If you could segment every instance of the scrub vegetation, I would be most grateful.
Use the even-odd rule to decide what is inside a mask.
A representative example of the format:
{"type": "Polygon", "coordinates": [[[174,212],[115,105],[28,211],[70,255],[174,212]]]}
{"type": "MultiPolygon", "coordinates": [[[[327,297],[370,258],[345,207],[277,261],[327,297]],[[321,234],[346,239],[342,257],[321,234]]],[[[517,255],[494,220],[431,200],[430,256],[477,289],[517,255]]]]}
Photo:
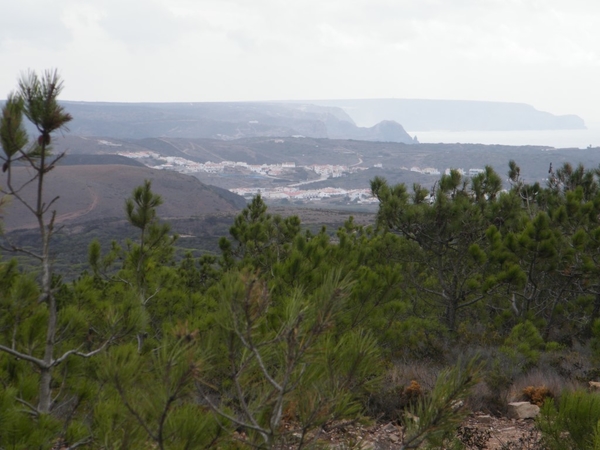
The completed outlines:
{"type": "Polygon", "coordinates": [[[58,199],[46,197],[46,176],[64,155],[51,153],[53,134],[65,128],[72,117],[57,103],[62,84],[56,72],[26,74],[3,108],[0,129],[3,171],[2,201],[21,202],[37,222],[38,248],[25,248],[3,239],[0,273],[0,449],[93,449],[306,448],[323,446],[321,432],[355,423],[382,420],[397,422],[404,430],[397,448],[465,448],[466,442],[457,431],[469,410],[504,414],[509,400],[526,399],[543,406],[539,427],[549,448],[598,448],[598,399],[575,390],[582,383],[599,377],[595,365],[600,357],[600,170],[565,164],[551,173],[547,186],[525,184],[515,161],[509,164],[510,191],[503,191],[501,177],[490,168],[469,179],[454,171],[442,176],[432,189],[388,184],[384,178],[373,178],[370,188],[381,204],[374,224],[362,227],[351,218],[333,236],[324,229],[307,232],[299,218],[271,214],[259,195],[232,221],[229,238],[222,238],[211,255],[190,251],[182,258],[173,257],[180,241],[160,215],[162,200],[149,179],[122,201],[131,236],[104,249],[97,240],[89,243],[89,264],[74,280],[66,281],[51,259],[58,199]],[[27,167],[30,178],[17,184],[11,176],[14,167],[27,167]],[[12,256],[21,255],[36,263],[23,269],[12,256]],[[21,196],[24,185],[36,185],[35,198],[21,196]],[[37,135],[30,137],[24,129],[25,119],[32,123],[37,135]]]}

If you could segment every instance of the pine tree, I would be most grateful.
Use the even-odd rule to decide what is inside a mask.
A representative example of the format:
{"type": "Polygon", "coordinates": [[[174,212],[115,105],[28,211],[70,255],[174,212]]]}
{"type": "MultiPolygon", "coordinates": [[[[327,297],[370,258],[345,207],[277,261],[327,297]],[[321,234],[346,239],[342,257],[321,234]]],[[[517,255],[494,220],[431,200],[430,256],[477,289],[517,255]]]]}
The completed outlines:
{"type": "Polygon", "coordinates": [[[90,278],[84,275],[72,283],[64,284],[52,264],[52,240],[57,228],[55,221],[58,197],[47,198],[48,176],[65,154],[52,155],[51,146],[54,133],[65,129],[71,117],[57,101],[63,85],[57,71],[48,71],[40,76],[31,71],[20,78],[17,91],[9,95],[0,120],[0,142],[2,147],[3,201],[8,198],[22,205],[36,221],[39,240],[37,248],[16,246],[4,235],[2,249],[8,253],[24,255],[37,263],[38,271],[28,274],[22,273],[15,262],[0,264],[1,284],[0,301],[4,313],[0,321],[0,376],[6,388],[2,402],[13,401],[11,421],[3,422],[2,439],[10,435],[10,441],[2,441],[0,446],[9,445],[13,448],[50,448],[54,445],[80,446],[92,439],[89,424],[83,417],[90,412],[97,387],[90,380],[90,357],[101,353],[127,326],[122,314],[124,306],[115,306],[99,295],[90,278]],[[26,117],[38,135],[31,143],[24,125],[26,117]]]}
{"type": "Polygon", "coordinates": [[[82,353],[78,346],[56,356],[58,321],[58,309],[50,249],[51,240],[55,230],[55,222],[56,210],[51,210],[58,198],[46,199],[45,184],[47,175],[56,165],[64,155],[51,156],[50,146],[53,133],[65,128],[67,124],[72,118],[57,101],[63,85],[56,71],[46,71],[41,78],[32,71],[20,78],[18,91],[9,95],[7,102],[3,109],[0,130],[0,137],[4,153],[3,159],[3,170],[6,174],[6,188],[2,191],[26,207],[36,220],[41,242],[39,250],[35,251],[8,244],[4,246],[5,250],[26,254],[39,262],[41,271],[39,287],[39,303],[44,305],[47,310],[46,333],[43,353],[41,356],[18,349],[15,345],[0,345],[0,350],[30,363],[36,367],[39,372],[39,391],[37,405],[29,405],[35,414],[48,414],[54,406],[52,391],[52,375],[54,370],[72,356],[90,357],[103,349],[107,345],[108,340],[92,351],[82,353]],[[23,123],[23,116],[27,117],[39,134],[34,143],[28,146],[28,138],[23,123]],[[32,201],[24,192],[25,187],[30,184],[36,186],[32,201]],[[30,179],[22,180],[23,166],[29,168],[30,179]]]}
{"type": "Polygon", "coordinates": [[[412,195],[408,193],[405,185],[389,186],[382,178],[375,178],[371,183],[372,192],[380,201],[378,223],[383,229],[397,233],[406,243],[396,257],[404,263],[405,276],[421,295],[426,297],[443,308],[444,323],[451,332],[456,330],[459,312],[483,300],[496,285],[496,280],[489,271],[490,266],[486,250],[487,243],[486,230],[491,225],[487,211],[496,201],[500,186],[498,177],[490,167],[485,173],[471,181],[472,186],[455,170],[443,176],[427,202],[423,190],[418,185],[414,186],[412,195]]]}

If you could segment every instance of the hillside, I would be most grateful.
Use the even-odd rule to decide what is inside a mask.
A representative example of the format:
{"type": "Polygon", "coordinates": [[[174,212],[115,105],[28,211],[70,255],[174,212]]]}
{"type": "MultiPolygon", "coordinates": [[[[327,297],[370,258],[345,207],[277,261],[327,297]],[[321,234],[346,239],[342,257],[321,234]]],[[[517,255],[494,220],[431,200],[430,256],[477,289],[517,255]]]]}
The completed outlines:
{"type": "Polygon", "coordinates": [[[309,104],[253,102],[223,103],[108,103],[64,102],[64,105],[74,118],[69,127],[72,133],[81,136],[110,136],[114,138],[138,139],[151,137],[190,138],[205,138],[227,140],[249,137],[286,137],[298,135],[317,138],[356,139],[375,141],[388,141],[412,143],[413,139],[406,133],[401,124],[388,122],[366,128],[357,126],[350,117],[342,109],[335,107],[317,106],[309,104]]]}
{"type": "Polygon", "coordinates": [[[295,169],[277,177],[259,176],[255,173],[227,172],[220,173],[190,172],[204,183],[229,189],[254,186],[264,188],[281,186],[302,181],[316,181],[319,177],[308,169],[312,165],[338,165],[360,170],[304,186],[311,189],[331,186],[347,188],[368,188],[370,179],[377,175],[386,177],[390,182],[405,182],[410,187],[414,181],[430,187],[439,179],[439,175],[427,175],[412,168],[433,168],[442,173],[446,168],[480,169],[490,164],[499,174],[506,174],[509,160],[515,160],[521,167],[523,177],[529,182],[545,182],[551,162],[556,168],[566,162],[580,163],[589,168],[598,166],[598,148],[572,149],[562,149],[543,146],[524,146],[465,144],[423,144],[409,145],[401,143],[303,138],[248,138],[231,141],[205,139],[153,138],[134,140],[68,136],[56,140],[56,150],[66,151],[73,156],[80,154],[108,156],[112,153],[156,152],[164,156],[178,157],[199,163],[229,161],[239,161],[251,164],[280,164],[284,162],[296,163],[295,169]]]}
{"type": "MultiPolygon", "coordinates": [[[[153,190],[163,196],[164,204],[160,208],[160,216],[166,219],[187,218],[204,214],[236,213],[245,203],[242,198],[216,187],[205,185],[195,178],[174,172],[155,170],[140,166],[108,164],[98,165],[72,165],[64,164],[57,167],[47,175],[47,201],[57,196],[60,197],[54,205],[57,211],[56,222],[73,228],[82,222],[116,220],[124,220],[124,200],[131,195],[133,188],[143,183],[144,179],[152,179],[153,190]]],[[[35,225],[32,215],[20,204],[14,200],[2,210],[4,226],[7,231],[35,225]]],[[[26,176],[24,169],[13,171],[17,178],[26,176]]],[[[25,198],[31,198],[33,185],[24,191],[25,198]]],[[[4,173],[0,178],[0,184],[6,184],[4,173]]]]}

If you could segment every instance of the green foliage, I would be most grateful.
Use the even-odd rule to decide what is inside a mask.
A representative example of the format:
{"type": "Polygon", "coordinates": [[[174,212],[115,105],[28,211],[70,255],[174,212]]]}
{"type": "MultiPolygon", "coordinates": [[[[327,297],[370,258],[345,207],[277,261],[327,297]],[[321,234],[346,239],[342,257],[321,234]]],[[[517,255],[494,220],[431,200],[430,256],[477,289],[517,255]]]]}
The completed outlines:
{"type": "Polygon", "coordinates": [[[52,445],[52,440],[60,428],[60,424],[55,421],[46,419],[36,423],[32,421],[30,416],[15,400],[18,396],[17,390],[12,387],[0,389],[0,448],[9,448],[17,450],[26,450],[32,448],[49,449],[52,445]]]}
{"type": "MultiPolygon", "coordinates": [[[[47,268],[31,274],[13,261],[0,263],[0,416],[0,448],[51,448],[61,445],[111,449],[237,447],[244,445],[266,448],[310,445],[311,432],[343,419],[357,420],[375,394],[403,391],[400,385],[381,391],[380,378],[382,368],[399,360],[443,365],[457,354],[483,347],[492,355],[486,380],[495,410],[502,410],[502,397],[516,376],[543,361],[543,355],[573,343],[598,355],[600,335],[600,201],[598,171],[564,165],[551,176],[548,187],[523,183],[518,165],[509,162],[510,192],[501,192],[502,180],[490,167],[470,180],[454,169],[442,177],[431,191],[415,184],[410,193],[403,184],[392,186],[376,177],[370,187],[381,203],[374,227],[358,226],[351,217],[337,233],[303,231],[299,218],[271,215],[259,195],[234,219],[229,238],[220,239],[221,256],[201,255],[190,251],[177,260],[171,228],[157,216],[162,200],[147,179],[125,202],[125,215],[137,237],[113,244],[104,255],[97,241],[89,245],[90,272],[68,283],[47,268]],[[233,430],[243,442],[232,442],[233,430]]],[[[43,162],[49,154],[50,134],[71,119],[54,100],[62,85],[50,72],[40,79],[30,74],[4,107],[0,131],[6,171],[14,161],[41,163],[34,179],[40,181],[56,161],[43,162]],[[22,127],[23,115],[33,121],[41,136],[29,147],[22,127]]],[[[452,437],[465,412],[460,403],[481,375],[481,365],[475,360],[442,371],[433,388],[405,414],[404,448],[445,448],[456,445],[452,437]]],[[[545,406],[540,425],[551,448],[592,448],[598,441],[597,399],[565,394],[558,409],[545,406]]],[[[53,224],[51,217],[39,231],[49,239],[53,224]]],[[[42,201],[36,214],[43,219],[50,206],[42,201]]]]}
{"type": "Polygon", "coordinates": [[[10,164],[12,159],[21,149],[25,148],[28,142],[28,136],[23,124],[24,101],[23,98],[14,94],[9,94],[2,112],[2,119],[0,123],[0,143],[4,152],[5,158],[5,164],[4,171],[8,168],[8,164],[10,164]]]}
{"type": "Polygon", "coordinates": [[[410,449],[419,448],[424,444],[426,448],[445,448],[455,440],[456,430],[466,415],[464,407],[464,401],[472,387],[479,381],[482,367],[478,359],[474,358],[465,364],[458,363],[455,367],[440,372],[433,389],[429,394],[419,400],[416,406],[408,409],[405,414],[405,429],[402,441],[401,449],[410,449]]]}
{"type": "Polygon", "coordinates": [[[267,206],[258,194],[247,207],[236,218],[230,230],[234,243],[225,238],[220,239],[219,245],[223,253],[223,265],[229,268],[235,264],[237,258],[239,266],[249,266],[268,274],[272,265],[277,262],[283,261],[288,255],[290,241],[300,233],[300,220],[295,215],[284,219],[277,215],[273,216],[267,213],[267,206]]]}
{"type": "Polygon", "coordinates": [[[388,186],[385,180],[377,178],[371,184],[372,192],[379,200],[378,224],[386,230],[398,232],[406,244],[398,247],[396,258],[403,262],[406,276],[421,298],[439,305],[439,313],[450,331],[456,331],[460,314],[463,310],[484,300],[491,291],[499,287],[501,279],[494,275],[493,261],[488,256],[489,242],[486,238],[486,231],[491,224],[489,219],[504,220],[497,215],[501,210],[494,207],[500,187],[499,178],[489,166],[484,173],[472,180],[472,190],[458,171],[453,170],[447,175],[442,176],[430,202],[411,201],[404,185],[388,186]],[[495,212],[494,217],[487,210],[495,212]]]}
{"type": "MultiPolygon", "coordinates": [[[[149,275],[151,271],[155,271],[173,258],[173,245],[178,236],[169,236],[170,226],[165,223],[160,224],[156,214],[156,208],[162,204],[162,199],[159,195],[152,192],[150,180],[145,180],[144,185],[136,187],[133,191],[132,195],[125,203],[126,216],[131,225],[140,230],[139,240],[135,243],[131,242],[127,243],[128,250],[125,256],[124,270],[133,272],[133,277],[135,281],[135,286],[139,294],[141,303],[145,305],[153,295],[150,291],[160,289],[160,281],[153,286],[149,282],[149,275]]],[[[159,274],[154,274],[154,279],[160,279],[159,274]]]]}
{"type": "Polygon", "coordinates": [[[378,354],[377,345],[369,333],[356,329],[340,334],[334,332],[337,317],[344,312],[352,282],[347,278],[341,278],[339,271],[330,271],[319,286],[311,292],[299,287],[283,295],[275,295],[269,292],[265,281],[249,273],[229,273],[208,292],[218,300],[220,308],[218,321],[222,351],[214,363],[220,367],[230,367],[219,387],[220,403],[211,400],[212,392],[206,391],[203,396],[218,416],[230,421],[245,429],[254,445],[268,446],[296,439],[279,427],[284,416],[289,416],[301,426],[300,444],[305,438],[308,431],[332,421],[358,414],[360,410],[359,398],[375,380],[378,354]],[[229,411],[239,411],[235,416],[229,411]]]}
{"type": "Polygon", "coordinates": [[[501,348],[502,352],[508,356],[525,371],[529,368],[537,364],[540,358],[542,352],[546,347],[543,339],[535,325],[529,321],[515,325],[501,348]]]}
{"type": "Polygon", "coordinates": [[[63,82],[61,81],[57,70],[47,70],[40,78],[34,71],[30,71],[19,80],[19,93],[24,102],[25,107],[24,112],[27,117],[36,127],[41,134],[46,138],[53,132],[64,127],[66,123],[72,120],[72,116],[65,112],[64,108],[58,104],[58,98],[63,88],[63,82]]]}
{"type": "Polygon", "coordinates": [[[562,392],[558,406],[551,398],[543,403],[541,413],[536,422],[537,427],[541,430],[545,446],[551,450],[593,450],[600,447],[600,394],[580,391],[573,392],[562,392]]]}
{"type": "Polygon", "coordinates": [[[96,405],[94,413],[95,422],[94,427],[98,441],[103,443],[108,448],[147,448],[149,444],[161,449],[202,448],[214,443],[219,436],[221,428],[209,411],[195,402],[195,383],[201,378],[206,366],[206,350],[197,340],[197,333],[183,325],[162,340],[161,346],[152,351],[140,354],[134,345],[115,347],[106,354],[99,363],[100,381],[110,386],[102,393],[102,400],[96,405]]]}

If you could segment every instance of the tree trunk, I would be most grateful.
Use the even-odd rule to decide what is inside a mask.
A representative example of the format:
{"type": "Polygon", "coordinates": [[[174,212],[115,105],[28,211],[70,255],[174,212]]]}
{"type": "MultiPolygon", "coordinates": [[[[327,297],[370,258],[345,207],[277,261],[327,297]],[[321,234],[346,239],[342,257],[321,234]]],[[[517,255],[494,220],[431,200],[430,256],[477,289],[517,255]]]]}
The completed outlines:
{"type": "Polygon", "coordinates": [[[46,150],[45,139],[43,139],[41,148],[40,167],[38,177],[38,189],[36,215],[38,220],[42,244],[42,278],[41,282],[42,296],[41,300],[47,304],[48,312],[48,319],[44,355],[43,359],[46,367],[41,369],[41,373],[39,390],[38,409],[40,413],[46,414],[50,412],[52,405],[52,390],[51,386],[52,380],[52,364],[54,356],[54,351],[57,320],[57,308],[56,301],[52,292],[52,271],[50,257],[50,238],[52,234],[54,218],[54,213],[48,224],[45,223],[44,216],[45,204],[43,200],[43,190],[44,176],[46,169],[46,150]]]}
{"type": "Polygon", "coordinates": [[[451,333],[455,333],[456,319],[457,312],[458,306],[458,299],[450,299],[446,307],[445,320],[448,328],[451,333]]]}

